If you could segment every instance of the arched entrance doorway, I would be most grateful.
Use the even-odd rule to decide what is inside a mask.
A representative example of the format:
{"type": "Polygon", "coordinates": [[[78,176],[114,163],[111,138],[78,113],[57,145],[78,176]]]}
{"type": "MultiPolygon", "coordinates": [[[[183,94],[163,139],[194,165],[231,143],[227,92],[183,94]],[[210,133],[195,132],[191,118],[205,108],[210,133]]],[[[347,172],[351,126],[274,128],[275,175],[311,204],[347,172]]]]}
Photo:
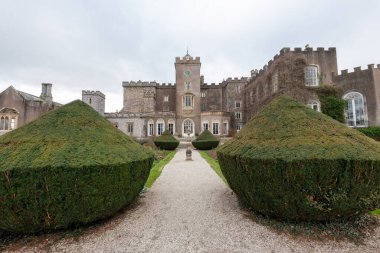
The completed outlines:
{"type": "Polygon", "coordinates": [[[185,137],[193,137],[195,133],[194,130],[194,124],[193,120],[189,119],[187,119],[183,121],[182,128],[182,136],[185,137]]]}

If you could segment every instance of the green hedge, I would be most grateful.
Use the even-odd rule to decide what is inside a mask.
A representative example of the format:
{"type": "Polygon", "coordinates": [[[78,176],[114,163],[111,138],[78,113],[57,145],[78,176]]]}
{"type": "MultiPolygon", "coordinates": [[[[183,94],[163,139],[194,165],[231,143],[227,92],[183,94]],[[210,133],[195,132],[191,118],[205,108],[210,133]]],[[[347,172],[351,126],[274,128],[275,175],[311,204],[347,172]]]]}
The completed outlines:
{"type": "Polygon", "coordinates": [[[192,143],[192,144],[196,149],[201,150],[210,150],[217,147],[219,144],[219,140],[208,130],[204,130],[192,143]]]}
{"type": "Polygon", "coordinates": [[[222,171],[230,186],[236,193],[241,201],[259,213],[281,219],[299,221],[328,221],[346,219],[363,214],[380,207],[380,144],[355,130],[333,120],[325,115],[312,110],[286,96],[281,96],[273,101],[249,122],[245,126],[236,137],[217,149],[218,158],[222,171]]]}
{"type": "Polygon", "coordinates": [[[89,106],[80,101],[75,101],[50,113],[27,125],[0,137],[0,204],[0,229],[11,232],[27,233],[64,228],[79,224],[84,224],[108,217],[133,201],[141,191],[148,177],[153,161],[153,153],[130,139],[101,116],[89,106]]]}
{"type": "Polygon", "coordinates": [[[366,127],[364,128],[356,128],[356,130],[357,130],[369,137],[374,139],[376,140],[380,140],[380,127],[366,127]]]}
{"type": "Polygon", "coordinates": [[[178,141],[174,136],[172,136],[168,130],[167,130],[163,132],[161,136],[157,137],[154,141],[155,145],[159,148],[165,150],[174,150],[178,147],[179,143],[179,139],[178,141]]]}

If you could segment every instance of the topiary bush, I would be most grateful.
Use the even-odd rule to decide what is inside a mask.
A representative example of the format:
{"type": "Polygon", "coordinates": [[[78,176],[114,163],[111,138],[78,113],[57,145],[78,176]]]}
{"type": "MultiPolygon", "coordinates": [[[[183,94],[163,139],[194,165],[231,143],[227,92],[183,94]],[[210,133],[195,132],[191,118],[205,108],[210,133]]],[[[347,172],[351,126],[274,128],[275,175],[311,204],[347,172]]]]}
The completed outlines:
{"type": "Polygon", "coordinates": [[[165,130],[162,134],[162,135],[158,137],[154,140],[154,144],[159,148],[165,150],[174,150],[178,147],[179,143],[179,139],[178,141],[168,130],[165,130]]]}
{"type": "Polygon", "coordinates": [[[285,220],[302,221],[329,221],[346,219],[363,214],[380,207],[380,144],[357,131],[349,128],[325,115],[315,111],[286,96],[280,96],[274,100],[250,121],[245,126],[235,137],[216,150],[222,171],[230,186],[242,202],[261,214],[285,220]]]}
{"type": "Polygon", "coordinates": [[[141,191],[148,177],[153,161],[153,153],[132,140],[89,106],[81,101],[74,101],[22,127],[0,137],[0,230],[21,233],[31,233],[40,231],[57,229],[79,224],[84,224],[108,217],[133,201],[141,191]]]}
{"type": "Polygon", "coordinates": [[[210,150],[217,147],[219,145],[219,141],[210,131],[206,129],[195,139],[197,140],[192,141],[192,144],[196,149],[201,150],[210,150]]]}
{"type": "Polygon", "coordinates": [[[357,130],[369,137],[374,139],[378,141],[380,141],[380,127],[373,126],[373,127],[356,128],[356,130],[357,130]]]}

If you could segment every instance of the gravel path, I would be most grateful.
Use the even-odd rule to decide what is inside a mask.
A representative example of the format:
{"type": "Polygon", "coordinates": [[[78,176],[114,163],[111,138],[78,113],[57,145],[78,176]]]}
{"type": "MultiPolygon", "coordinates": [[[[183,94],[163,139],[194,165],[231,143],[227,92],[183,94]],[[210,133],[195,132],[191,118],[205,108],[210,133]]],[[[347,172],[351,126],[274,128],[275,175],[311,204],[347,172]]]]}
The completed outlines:
{"type": "MultiPolygon", "coordinates": [[[[98,231],[85,234],[76,239],[62,239],[50,247],[49,252],[165,252],[361,252],[377,252],[380,248],[380,232],[377,228],[375,235],[367,239],[364,245],[357,246],[347,242],[323,241],[310,241],[283,234],[277,234],[266,227],[256,223],[251,220],[248,213],[240,208],[236,197],[231,191],[219,178],[201,157],[197,151],[193,152],[193,161],[185,161],[185,149],[178,151],[173,159],[166,167],[160,177],[149,191],[139,198],[134,208],[126,210],[117,221],[112,220],[107,223],[98,231]]],[[[19,252],[40,252],[41,248],[37,246],[29,246],[19,249],[19,252]]]]}

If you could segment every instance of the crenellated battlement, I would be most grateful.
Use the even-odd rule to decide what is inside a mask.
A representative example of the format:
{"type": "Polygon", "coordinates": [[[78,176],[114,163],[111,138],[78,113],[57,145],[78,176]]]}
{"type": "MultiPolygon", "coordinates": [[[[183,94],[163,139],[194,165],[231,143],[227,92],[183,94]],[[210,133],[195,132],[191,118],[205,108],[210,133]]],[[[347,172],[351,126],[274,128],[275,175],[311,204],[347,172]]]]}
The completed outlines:
{"type": "Polygon", "coordinates": [[[177,84],[175,83],[163,83],[158,85],[160,86],[158,87],[173,87],[177,84]]]}
{"type": "Polygon", "coordinates": [[[186,64],[191,63],[199,64],[201,63],[200,61],[200,57],[193,57],[189,55],[187,55],[183,57],[176,57],[175,60],[175,64],[179,64],[186,63],[186,64]]]}
{"type": "MultiPolygon", "coordinates": [[[[292,49],[288,47],[285,47],[280,50],[280,55],[283,55],[289,53],[304,53],[302,54],[317,53],[319,54],[324,53],[336,53],[336,48],[334,47],[330,47],[327,49],[326,49],[323,47],[319,47],[315,50],[314,51],[313,47],[306,47],[303,49],[300,47],[295,47],[292,51],[292,49]]],[[[274,60],[278,58],[278,56],[277,54],[274,58],[274,60]]]]}
{"type": "Polygon", "coordinates": [[[353,71],[349,72],[349,70],[347,69],[341,70],[341,76],[346,75],[356,74],[361,72],[370,70],[375,69],[380,69],[380,64],[377,64],[375,67],[375,64],[368,64],[367,67],[367,69],[362,69],[362,67],[361,66],[355,67],[354,66],[353,71]]]}
{"type": "Polygon", "coordinates": [[[224,81],[229,82],[245,82],[249,79],[246,77],[235,77],[231,78],[233,77],[229,77],[224,81]]]}
{"type": "Polygon", "coordinates": [[[105,94],[103,94],[103,93],[99,91],[83,90],[82,91],[82,96],[85,95],[96,95],[100,97],[105,98],[105,94]]]}
{"type": "Polygon", "coordinates": [[[153,81],[147,82],[149,81],[144,81],[138,80],[140,81],[123,81],[122,84],[123,87],[154,87],[159,85],[160,84],[155,81],[153,81]]]}

